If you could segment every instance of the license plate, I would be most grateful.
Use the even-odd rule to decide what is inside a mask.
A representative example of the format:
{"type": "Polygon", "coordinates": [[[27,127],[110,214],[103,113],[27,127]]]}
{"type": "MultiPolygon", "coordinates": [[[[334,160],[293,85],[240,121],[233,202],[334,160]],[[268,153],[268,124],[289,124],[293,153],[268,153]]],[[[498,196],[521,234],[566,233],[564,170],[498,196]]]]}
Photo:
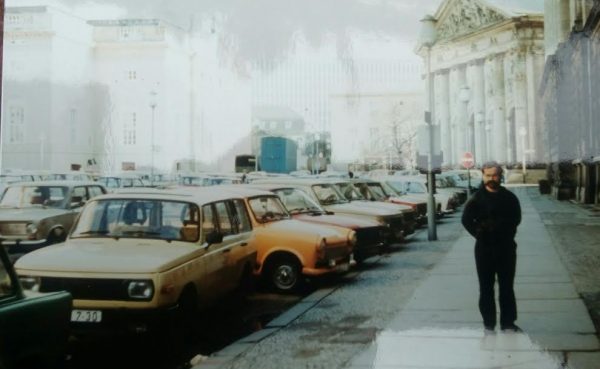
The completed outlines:
{"type": "Polygon", "coordinates": [[[102,321],[102,311],[98,310],[80,310],[76,309],[72,310],[71,317],[71,322],[80,322],[97,323],[102,321]]]}
{"type": "Polygon", "coordinates": [[[343,263],[345,264],[338,264],[335,268],[336,271],[339,272],[348,272],[350,268],[350,265],[347,263],[343,263]]]}

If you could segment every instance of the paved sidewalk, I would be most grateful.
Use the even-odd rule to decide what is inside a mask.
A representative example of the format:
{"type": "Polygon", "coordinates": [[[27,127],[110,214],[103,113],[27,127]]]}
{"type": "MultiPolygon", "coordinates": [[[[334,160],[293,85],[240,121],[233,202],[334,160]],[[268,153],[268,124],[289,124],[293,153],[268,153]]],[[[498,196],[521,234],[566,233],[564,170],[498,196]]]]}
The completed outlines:
{"type": "Polygon", "coordinates": [[[473,254],[474,240],[465,231],[453,246],[443,261],[433,268],[430,275],[416,291],[411,300],[366,351],[356,356],[348,365],[349,369],[378,368],[394,369],[399,368],[520,368],[543,369],[548,368],[593,369],[600,368],[600,346],[594,326],[584,305],[575,290],[569,275],[562,263],[540,217],[533,207],[525,189],[514,189],[520,199],[523,212],[523,221],[517,234],[518,254],[515,287],[519,316],[517,323],[523,328],[524,333],[505,333],[498,331],[494,334],[485,335],[482,328],[481,318],[477,307],[478,287],[473,254]]]}

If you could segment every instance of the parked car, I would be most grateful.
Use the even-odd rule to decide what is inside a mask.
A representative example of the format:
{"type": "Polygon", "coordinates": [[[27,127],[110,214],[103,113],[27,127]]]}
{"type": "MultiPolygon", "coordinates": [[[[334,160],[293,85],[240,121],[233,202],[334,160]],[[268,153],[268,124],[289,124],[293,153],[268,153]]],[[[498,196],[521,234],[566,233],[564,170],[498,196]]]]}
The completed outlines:
{"type": "MultiPolygon", "coordinates": [[[[424,197],[420,198],[415,196],[398,195],[395,191],[390,191],[389,187],[384,184],[383,181],[385,177],[381,177],[377,180],[361,179],[357,179],[350,181],[354,186],[367,200],[374,201],[383,201],[410,207],[413,212],[415,222],[418,227],[427,221],[426,215],[427,211],[427,202],[424,197]]],[[[407,218],[407,213],[404,211],[405,221],[407,218]]]]}
{"type": "MultiPolygon", "coordinates": [[[[403,177],[399,176],[394,179],[389,179],[386,183],[398,191],[411,194],[428,194],[427,179],[422,177],[403,177]]],[[[454,213],[459,204],[458,198],[452,192],[448,192],[442,189],[436,189],[435,198],[441,205],[441,209],[442,215],[454,213]]]]}
{"type": "Polygon", "coordinates": [[[256,274],[261,276],[271,287],[280,292],[289,292],[297,290],[302,286],[305,277],[314,277],[327,274],[347,271],[353,262],[352,252],[357,241],[356,234],[352,229],[335,226],[303,222],[292,218],[278,196],[270,192],[242,185],[240,186],[224,186],[219,190],[226,191],[244,198],[256,236],[258,267],[256,274]]]}
{"type": "Polygon", "coordinates": [[[108,192],[101,184],[94,182],[72,181],[40,181],[38,182],[25,182],[12,184],[5,190],[0,201],[0,231],[11,258],[15,260],[24,254],[48,245],[64,241],[81,207],[90,199],[108,192]]]}
{"type": "Polygon", "coordinates": [[[64,362],[69,334],[69,321],[71,313],[72,299],[70,294],[64,291],[51,293],[25,292],[22,287],[4,246],[0,244],[0,368],[7,369],[32,369],[58,367],[64,362]]]}
{"type": "Polygon", "coordinates": [[[60,172],[52,173],[45,175],[44,180],[49,181],[66,181],[64,180],[73,181],[92,181],[94,180],[93,176],[89,174],[84,172],[74,171],[68,172],[60,172]]]}
{"type": "Polygon", "coordinates": [[[97,182],[102,184],[106,187],[108,191],[112,192],[116,190],[121,188],[144,187],[148,187],[149,183],[144,180],[136,174],[122,174],[120,175],[101,176],[97,180],[97,182]]]}
{"type": "Polygon", "coordinates": [[[29,253],[17,261],[16,269],[22,280],[28,280],[27,288],[44,292],[67,290],[72,294],[74,307],[71,317],[73,335],[78,336],[98,334],[148,336],[159,342],[170,340],[168,346],[177,350],[185,339],[192,337],[194,325],[199,310],[210,306],[226,295],[251,285],[256,259],[251,222],[242,199],[221,191],[199,189],[193,193],[177,190],[148,193],[107,194],[88,201],[66,242],[29,253]]]}
{"type": "Polygon", "coordinates": [[[400,212],[403,216],[403,236],[413,234],[417,225],[417,214],[412,206],[389,201],[389,196],[385,191],[379,182],[368,179],[351,179],[349,180],[336,180],[335,183],[339,190],[348,200],[356,202],[365,206],[383,207],[400,212]]]}
{"type": "Polygon", "coordinates": [[[386,246],[389,233],[389,229],[372,219],[359,218],[359,217],[333,213],[324,209],[311,198],[302,190],[287,185],[251,184],[250,186],[261,189],[270,191],[278,195],[293,218],[305,222],[338,226],[352,229],[356,232],[357,242],[354,248],[354,259],[359,262],[373,255],[381,254],[386,246]]]}
{"type": "MultiPolygon", "coordinates": [[[[420,225],[427,223],[427,204],[428,198],[427,194],[419,193],[409,193],[401,191],[395,188],[400,186],[393,186],[397,179],[396,175],[387,177],[380,177],[379,182],[387,194],[391,195],[388,200],[394,203],[398,203],[412,206],[417,215],[417,224],[420,225]]],[[[434,207],[436,210],[435,214],[437,218],[442,215],[441,206],[440,202],[434,199],[434,207]]]]}
{"type": "Polygon", "coordinates": [[[290,177],[285,178],[274,178],[259,180],[252,183],[261,184],[283,184],[297,188],[302,190],[327,211],[330,211],[336,214],[343,214],[373,220],[384,226],[389,230],[387,242],[392,243],[398,242],[404,240],[403,221],[403,214],[396,209],[391,209],[388,207],[366,206],[366,202],[362,203],[351,202],[344,197],[332,180],[328,179],[297,179],[290,177]]]}

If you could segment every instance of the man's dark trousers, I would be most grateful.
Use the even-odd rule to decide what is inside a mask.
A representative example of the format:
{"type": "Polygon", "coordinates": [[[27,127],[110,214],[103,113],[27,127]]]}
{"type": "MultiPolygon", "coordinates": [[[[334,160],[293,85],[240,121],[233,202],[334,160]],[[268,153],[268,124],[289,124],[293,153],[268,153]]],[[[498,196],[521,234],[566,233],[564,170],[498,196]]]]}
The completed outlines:
{"type": "Polygon", "coordinates": [[[506,241],[499,243],[477,241],[475,247],[475,257],[480,289],[479,307],[484,323],[485,327],[494,327],[496,324],[496,309],[494,289],[495,280],[497,276],[499,286],[500,320],[501,326],[512,325],[517,318],[517,313],[515,296],[513,288],[513,283],[515,275],[516,261],[516,243],[513,241],[506,241]]]}

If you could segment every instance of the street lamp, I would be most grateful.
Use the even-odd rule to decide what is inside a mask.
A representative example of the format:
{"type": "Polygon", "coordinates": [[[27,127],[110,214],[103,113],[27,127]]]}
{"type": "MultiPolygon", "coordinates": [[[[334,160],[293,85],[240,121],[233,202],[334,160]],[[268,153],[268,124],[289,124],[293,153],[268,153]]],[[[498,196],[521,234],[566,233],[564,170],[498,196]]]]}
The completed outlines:
{"type": "Polygon", "coordinates": [[[150,93],[149,107],[151,108],[151,140],[150,144],[151,150],[151,160],[150,183],[153,187],[154,175],[154,153],[155,149],[154,144],[154,137],[155,109],[157,105],[157,92],[153,90],[150,93]]]}
{"type": "Polygon", "coordinates": [[[521,126],[518,131],[519,135],[521,136],[522,150],[522,165],[523,183],[525,183],[526,169],[526,141],[527,129],[523,126],[521,126]]]}
{"type": "Polygon", "coordinates": [[[432,15],[426,15],[421,21],[421,30],[419,38],[419,44],[427,49],[427,67],[428,89],[428,111],[426,115],[428,127],[428,146],[429,148],[427,158],[428,196],[427,208],[428,220],[428,240],[431,241],[437,240],[437,233],[435,221],[435,204],[434,191],[435,177],[433,173],[433,133],[433,81],[431,73],[431,50],[437,39],[436,20],[432,15]]]}

